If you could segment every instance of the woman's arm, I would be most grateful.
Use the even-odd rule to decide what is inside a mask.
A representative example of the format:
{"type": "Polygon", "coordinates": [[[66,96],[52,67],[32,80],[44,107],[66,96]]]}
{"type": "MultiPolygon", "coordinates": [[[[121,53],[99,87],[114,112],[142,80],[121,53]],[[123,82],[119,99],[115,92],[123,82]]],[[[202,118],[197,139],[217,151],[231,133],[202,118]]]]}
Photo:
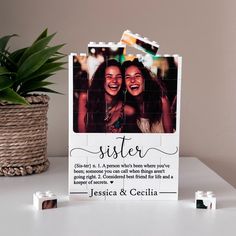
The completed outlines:
{"type": "Polygon", "coordinates": [[[86,120],[85,122],[87,111],[86,105],[87,101],[87,94],[86,92],[82,92],[79,94],[78,103],[78,126],[79,132],[84,133],[86,132],[86,120]]]}
{"type": "Polygon", "coordinates": [[[162,104],[162,121],[165,133],[172,133],[173,131],[173,126],[171,116],[171,114],[169,101],[167,97],[168,96],[165,96],[161,98],[162,104]]]}

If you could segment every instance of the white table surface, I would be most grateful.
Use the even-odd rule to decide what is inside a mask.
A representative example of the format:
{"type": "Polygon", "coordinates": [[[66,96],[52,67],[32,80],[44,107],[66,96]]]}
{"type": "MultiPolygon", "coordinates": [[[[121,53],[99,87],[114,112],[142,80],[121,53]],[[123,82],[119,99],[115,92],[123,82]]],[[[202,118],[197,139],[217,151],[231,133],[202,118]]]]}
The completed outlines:
{"type": "Polygon", "coordinates": [[[214,172],[196,158],[180,158],[179,201],[91,201],[87,202],[83,201],[69,201],[67,197],[68,179],[68,170],[67,158],[50,158],[51,165],[48,171],[41,174],[22,177],[0,177],[0,236],[21,235],[28,236],[46,236],[50,235],[77,236],[107,236],[155,236],[198,235],[235,235],[236,227],[236,190],[229,184],[214,172]],[[59,205],[57,209],[38,211],[33,208],[32,201],[33,192],[50,190],[58,194],[59,200],[59,205]],[[215,192],[217,199],[217,210],[195,209],[194,202],[194,194],[196,190],[210,190],[215,192]]]}

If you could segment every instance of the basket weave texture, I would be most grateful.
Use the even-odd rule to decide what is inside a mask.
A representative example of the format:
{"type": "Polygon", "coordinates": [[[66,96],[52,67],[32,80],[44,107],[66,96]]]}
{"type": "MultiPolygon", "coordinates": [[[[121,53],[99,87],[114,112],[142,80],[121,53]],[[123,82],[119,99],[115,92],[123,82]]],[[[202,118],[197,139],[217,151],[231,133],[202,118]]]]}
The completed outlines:
{"type": "Polygon", "coordinates": [[[49,97],[46,95],[36,95],[26,97],[26,98],[31,105],[24,106],[22,105],[0,105],[0,176],[20,176],[43,172],[49,168],[49,162],[47,158],[47,114],[49,97]]]}

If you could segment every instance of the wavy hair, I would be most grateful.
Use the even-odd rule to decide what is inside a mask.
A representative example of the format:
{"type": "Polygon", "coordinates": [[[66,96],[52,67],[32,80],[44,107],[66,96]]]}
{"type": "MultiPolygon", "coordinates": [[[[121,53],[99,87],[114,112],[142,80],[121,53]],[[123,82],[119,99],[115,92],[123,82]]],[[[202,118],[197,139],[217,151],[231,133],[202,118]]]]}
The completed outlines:
{"type": "MultiPolygon", "coordinates": [[[[105,79],[105,69],[111,66],[115,66],[117,67],[121,70],[121,64],[117,61],[114,59],[109,59],[111,60],[106,60],[102,63],[99,66],[95,72],[92,78],[92,82],[90,87],[88,91],[87,110],[87,132],[105,132],[105,120],[104,122],[106,109],[105,98],[105,92],[106,92],[104,87],[105,79]]],[[[122,78],[122,85],[120,90],[114,99],[123,101],[123,90],[125,86],[124,80],[122,78]]]]}
{"type": "MultiPolygon", "coordinates": [[[[125,79],[125,70],[131,66],[135,66],[140,70],[145,83],[143,95],[143,101],[144,111],[147,116],[149,120],[151,125],[155,122],[161,120],[162,112],[162,106],[161,97],[165,95],[165,90],[161,83],[156,80],[158,79],[153,78],[150,70],[149,70],[136,58],[132,61],[125,61],[122,65],[122,75],[125,79]]],[[[139,118],[141,114],[140,105],[136,99],[127,91],[126,96],[126,103],[134,106],[136,110],[137,110],[139,114],[138,116],[139,118]]]]}

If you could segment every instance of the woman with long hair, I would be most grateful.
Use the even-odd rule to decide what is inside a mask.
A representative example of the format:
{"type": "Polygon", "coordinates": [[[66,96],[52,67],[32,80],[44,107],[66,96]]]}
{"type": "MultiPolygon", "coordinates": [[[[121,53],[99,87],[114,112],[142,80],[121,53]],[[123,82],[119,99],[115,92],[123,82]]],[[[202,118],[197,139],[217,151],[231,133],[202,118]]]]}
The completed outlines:
{"type": "Polygon", "coordinates": [[[125,61],[122,65],[122,69],[127,91],[127,104],[132,104],[136,109],[138,113],[137,124],[142,133],[173,133],[173,127],[171,119],[170,108],[169,102],[167,97],[165,91],[164,87],[156,80],[152,79],[151,73],[143,64],[143,63],[138,61],[138,59],[134,59],[133,61],[125,61]]]}
{"type": "Polygon", "coordinates": [[[133,132],[137,131],[137,127],[135,123],[135,109],[131,106],[125,105],[124,100],[124,88],[125,86],[121,71],[121,64],[117,61],[113,59],[109,60],[106,60],[102,63],[100,65],[95,72],[92,78],[92,82],[87,94],[83,94],[80,98],[79,114],[79,132],[99,132],[103,133],[106,132],[110,133],[129,132],[133,132]]]}

